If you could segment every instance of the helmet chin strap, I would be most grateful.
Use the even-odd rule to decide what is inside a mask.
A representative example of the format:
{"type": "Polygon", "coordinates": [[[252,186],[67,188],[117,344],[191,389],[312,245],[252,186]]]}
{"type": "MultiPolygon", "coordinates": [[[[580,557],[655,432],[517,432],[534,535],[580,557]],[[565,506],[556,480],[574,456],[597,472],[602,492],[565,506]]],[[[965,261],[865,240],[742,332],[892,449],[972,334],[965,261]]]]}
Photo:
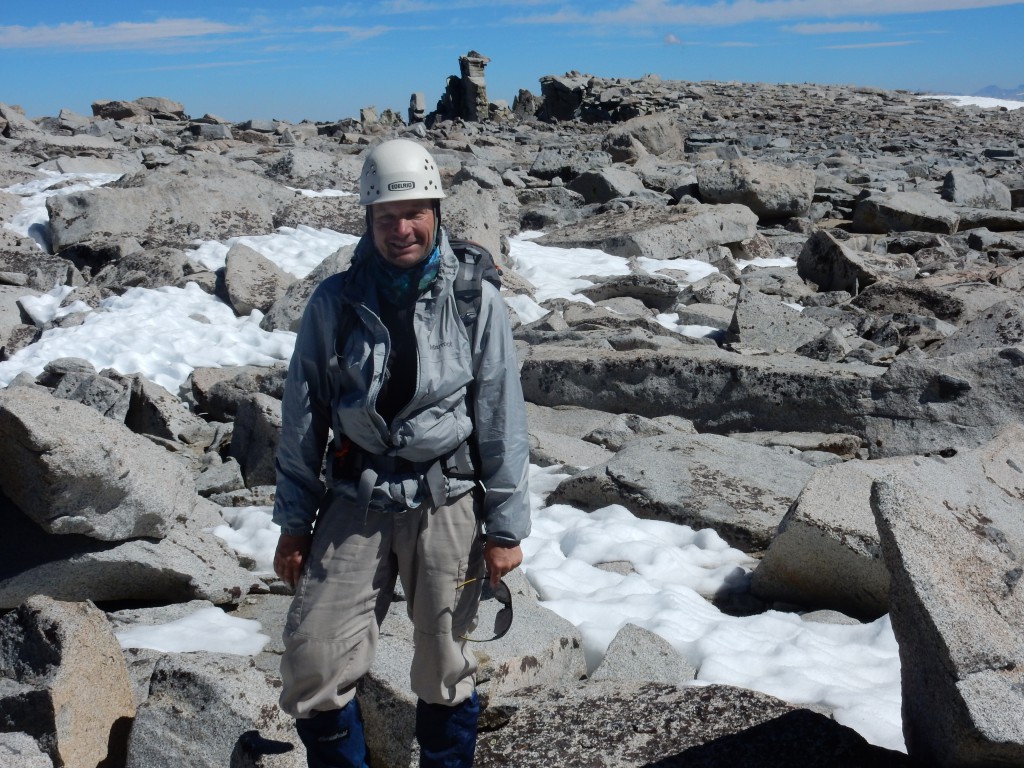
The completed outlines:
{"type": "Polygon", "coordinates": [[[441,224],[441,203],[440,199],[433,199],[433,209],[435,217],[435,226],[433,242],[430,247],[429,251],[433,251],[434,248],[438,246],[440,240],[441,224]]]}

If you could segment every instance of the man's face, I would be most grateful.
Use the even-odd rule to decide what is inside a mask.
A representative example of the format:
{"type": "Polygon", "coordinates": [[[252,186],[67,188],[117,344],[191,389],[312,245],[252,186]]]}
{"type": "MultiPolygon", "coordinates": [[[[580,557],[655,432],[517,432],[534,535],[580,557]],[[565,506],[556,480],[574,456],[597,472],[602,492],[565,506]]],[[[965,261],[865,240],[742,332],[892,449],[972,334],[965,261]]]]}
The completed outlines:
{"type": "Polygon", "coordinates": [[[426,257],[432,248],[436,222],[432,200],[405,200],[380,203],[370,206],[374,242],[381,255],[390,263],[401,268],[412,267],[426,257]]]}

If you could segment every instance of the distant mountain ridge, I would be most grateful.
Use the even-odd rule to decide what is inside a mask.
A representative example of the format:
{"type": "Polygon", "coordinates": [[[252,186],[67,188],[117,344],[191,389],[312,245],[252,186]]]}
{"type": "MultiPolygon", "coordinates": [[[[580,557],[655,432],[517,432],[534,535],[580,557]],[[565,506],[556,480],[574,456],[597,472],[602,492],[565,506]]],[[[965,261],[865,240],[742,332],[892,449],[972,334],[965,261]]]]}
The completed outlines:
{"type": "Polygon", "coordinates": [[[1013,88],[1003,88],[993,85],[989,85],[971,95],[975,96],[1024,101],[1024,83],[1013,88]]]}

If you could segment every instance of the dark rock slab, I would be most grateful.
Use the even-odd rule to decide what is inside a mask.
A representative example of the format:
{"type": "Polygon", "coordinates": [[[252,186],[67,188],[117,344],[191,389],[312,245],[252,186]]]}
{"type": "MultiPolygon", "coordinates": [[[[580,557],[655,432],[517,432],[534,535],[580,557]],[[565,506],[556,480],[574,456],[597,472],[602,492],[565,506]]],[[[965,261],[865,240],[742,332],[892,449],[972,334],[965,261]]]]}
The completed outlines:
{"type": "Polygon", "coordinates": [[[531,689],[497,702],[483,714],[475,762],[476,768],[549,768],[554,765],[563,768],[706,768],[726,766],[769,768],[860,766],[894,768],[911,765],[905,755],[869,745],[859,734],[817,713],[794,707],[770,696],[752,691],[717,685],[688,689],[659,683],[632,683],[605,681],[547,690],[531,689]]]}

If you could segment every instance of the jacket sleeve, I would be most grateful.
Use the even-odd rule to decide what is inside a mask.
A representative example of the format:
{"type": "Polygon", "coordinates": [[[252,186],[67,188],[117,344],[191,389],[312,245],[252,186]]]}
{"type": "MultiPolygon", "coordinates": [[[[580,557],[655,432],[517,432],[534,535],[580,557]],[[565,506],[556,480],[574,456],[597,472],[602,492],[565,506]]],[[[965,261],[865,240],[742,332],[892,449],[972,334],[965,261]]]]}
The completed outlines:
{"type": "Polygon", "coordinates": [[[482,285],[481,310],[475,327],[476,363],[474,391],[474,427],[480,465],[479,477],[484,488],[484,533],[489,540],[511,544],[517,543],[529,535],[531,527],[528,485],[529,467],[529,444],[525,407],[516,353],[506,306],[497,289],[485,281],[482,285]]]}
{"type": "Polygon", "coordinates": [[[310,534],[325,489],[321,471],[331,423],[331,397],[329,389],[329,368],[334,352],[338,307],[330,300],[331,288],[338,289],[330,278],[313,293],[304,312],[287,374],[282,405],[282,427],[276,455],[277,484],[272,519],[282,528],[282,533],[297,534],[310,534]]]}

